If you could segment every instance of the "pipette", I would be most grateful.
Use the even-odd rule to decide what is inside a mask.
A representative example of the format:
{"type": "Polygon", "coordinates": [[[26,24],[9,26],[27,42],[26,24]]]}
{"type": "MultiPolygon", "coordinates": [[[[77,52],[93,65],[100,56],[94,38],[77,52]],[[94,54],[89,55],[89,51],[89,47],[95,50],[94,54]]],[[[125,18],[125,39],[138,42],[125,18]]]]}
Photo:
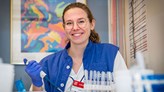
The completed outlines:
{"type": "MultiPolygon", "coordinates": [[[[40,77],[43,79],[46,75],[46,73],[42,71],[40,73],[40,77]]],[[[29,65],[27,64],[31,61],[28,61],[25,57],[24,60],[23,60],[25,65],[29,65]]]]}
{"type": "MultiPolygon", "coordinates": [[[[59,87],[55,86],[55,84],[47,77],[45,72],[43,70],[42,72],[41,70],[40,75],[41,78],[46,80],[47,81],[57,89],[58,91],[63,92],[59,87]]],[[[25,57],[24,60],[23,60],[25,65],[29,65],[27,64],[31,61],[28,61],[25,57]]]]}

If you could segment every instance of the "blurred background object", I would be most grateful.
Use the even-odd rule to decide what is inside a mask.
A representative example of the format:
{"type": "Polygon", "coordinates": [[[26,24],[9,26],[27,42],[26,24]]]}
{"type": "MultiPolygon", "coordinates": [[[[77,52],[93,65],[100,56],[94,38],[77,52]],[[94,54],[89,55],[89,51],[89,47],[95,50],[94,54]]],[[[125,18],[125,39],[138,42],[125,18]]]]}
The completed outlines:
{"type": "Polygon", "coordinates": [[[12,92],[13,88],[14,76],[14,65],[1,63],[3,62],[1,58],[0,59],[0,63],[1,61],[0,66],[0,86],[1,84],[0,88],[0,92],[12,92]]]}

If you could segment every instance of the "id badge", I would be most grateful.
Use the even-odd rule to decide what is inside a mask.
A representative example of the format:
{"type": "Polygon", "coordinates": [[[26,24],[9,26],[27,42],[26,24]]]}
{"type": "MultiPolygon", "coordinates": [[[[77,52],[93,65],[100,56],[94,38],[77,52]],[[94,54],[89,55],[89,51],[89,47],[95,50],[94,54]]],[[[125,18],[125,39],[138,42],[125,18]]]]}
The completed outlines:
{"type": "Polygon", "coordinates": [[[79,82],[81,81],[74,80],[74,81],[72,85],[72,91],[78,91],[78,92],[83,90],[84,86],[84,82],[79,82]]]}

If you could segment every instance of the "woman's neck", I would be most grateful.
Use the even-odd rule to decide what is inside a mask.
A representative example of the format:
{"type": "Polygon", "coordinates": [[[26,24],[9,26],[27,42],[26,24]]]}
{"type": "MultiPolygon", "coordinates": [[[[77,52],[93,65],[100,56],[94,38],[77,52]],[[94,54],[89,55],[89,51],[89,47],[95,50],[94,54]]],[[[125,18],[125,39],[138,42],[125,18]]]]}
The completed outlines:
{"type": "Polygon", "coordinates": [[[71,46],[69,50],[68,51],[69,55],[73,58],[82,58],[83,56],[84,51],[88,43],[87,41],[85,44],[77,44],[79,45],[75,44],[71,44],[71,46]]]}
{"type": "Polygon", "coordinates": [[[80,67],[82,63],[83,54],[86,47],[88,43],[87,41],[85,44],[81,44],[75,45],[77,44],[71,44],[71,46],[68,50],[69,55],[72,57],[73,61],[73,69],[76,74],[78,73],[76,72],[78,72],[80,67]]]}

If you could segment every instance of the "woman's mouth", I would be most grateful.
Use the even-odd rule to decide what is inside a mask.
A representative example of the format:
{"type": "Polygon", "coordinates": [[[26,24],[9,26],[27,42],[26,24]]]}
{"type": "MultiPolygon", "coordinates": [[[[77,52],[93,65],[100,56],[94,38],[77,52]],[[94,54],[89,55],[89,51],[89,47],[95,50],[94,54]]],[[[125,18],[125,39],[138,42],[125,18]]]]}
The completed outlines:
{"type": "Polygon", "coordinates": [[[72,34],[72,36],[77,37],[81,36],[83,33],[76,33],[72,34]]]}

